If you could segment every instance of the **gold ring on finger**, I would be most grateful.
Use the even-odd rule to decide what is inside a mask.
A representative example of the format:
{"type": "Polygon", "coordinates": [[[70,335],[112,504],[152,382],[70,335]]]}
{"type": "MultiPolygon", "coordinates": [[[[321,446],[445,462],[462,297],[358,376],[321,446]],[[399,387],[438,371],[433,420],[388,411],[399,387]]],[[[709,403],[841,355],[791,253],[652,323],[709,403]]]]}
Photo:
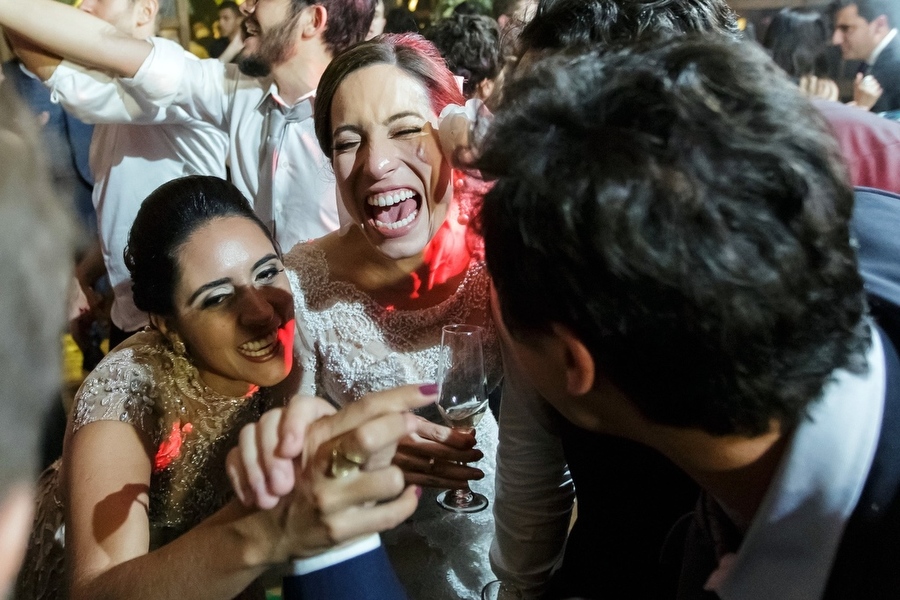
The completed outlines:
{"type": "MultiPolygon", "coordinates": [[[[333,478],[342,478],[358,471],[361,463],[354,461],[338,447],[336,445],[332,450],[331,462],[329,467],[328,474],[333,478]]],[[[357,459],[357,456],[352,457],[357,459]]]]}

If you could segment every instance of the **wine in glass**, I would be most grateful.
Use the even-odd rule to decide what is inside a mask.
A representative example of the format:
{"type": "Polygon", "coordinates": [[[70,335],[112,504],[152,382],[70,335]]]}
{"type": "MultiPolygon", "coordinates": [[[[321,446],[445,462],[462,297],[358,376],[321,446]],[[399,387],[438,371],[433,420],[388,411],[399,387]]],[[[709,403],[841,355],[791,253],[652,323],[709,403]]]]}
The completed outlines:
{"type": "MultiPolygon", "coordinates": [[[[440,386],[438,407],[447,424],[452,428],[472,432],[480,421],[487,407],[488,401],[483,360],[482,327],[471,325],[449,325],[443,327],[439,363],[438,379],[440,386]]],[[[486,496],[474,492],[466,485],[462,488],[443,492],[437,496],[437,503],[449,511],[468,513],[481,511],[489,505],[486,496]]]]}

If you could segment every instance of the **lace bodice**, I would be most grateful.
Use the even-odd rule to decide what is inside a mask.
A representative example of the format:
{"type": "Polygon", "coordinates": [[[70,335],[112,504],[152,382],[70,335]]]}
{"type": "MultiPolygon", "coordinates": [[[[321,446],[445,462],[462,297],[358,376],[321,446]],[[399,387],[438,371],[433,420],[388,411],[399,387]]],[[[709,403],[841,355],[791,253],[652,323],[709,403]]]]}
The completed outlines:
{"type": "Polygon", "coordinates": [[[369,393],[406,384],[434,382],[436,378],[441,329],[445,324],[464,323],[485,326],[485,367],[490,389],[494,388],[501,378],[502,366],[497,335],[490,317],[490,281],[484,263],[473,259],[457,292],[441,303],[422,310],[392,310],[382,306],[350,283],[331,280],[325,254],[313,244],[304,244],[295,247],[285,258],[294,295],[298,333],[298,351],[303,372],[301,392],[325,397],[340,407],[369,393]]]}
{"type": "MultiPolygon", "coordinates": [[[[175,355],[159,333],[147,331],[133,336],[104,358],[84,382],[76,395],[70,436],[92,422],[110,420],[132,424],[152,448],[158,449],[150,482],[149,518],[152,550],[172,540],[214,513],[234,496],[225,470],[225,456],[237,443],[237,437],[243,425],[256,421],[271,404],[269,392],[263,389],[249,398],[234,398],[221,395],[204,386],[188,361],[175,355]]],[[[62,536],[64,495],[60,488],[60,468],[58,462],[42,476],[35,527],[25,563],[39,581],[20,583],[20,590],[29,589],[29,594],[20,593],[18,597],[43,598],[57,597],[51,591],[62,577],[62,536]]]]}
{"type": "MultiPolygon", "coordinates": [[[[350,283],[332,280],[324,252],[313,244],[298,245],[284,258],[294,294],[298,336],[297,347],[303,371],[302,392],[314,393],[342,406],[368,393],[405,384],[435,382],[442,326],[458,322],[485,326],[485,366],[490,390],[499,383],[503,371],[497,334],[490,317],[490,281],[482,261],[473,259],[455,294],[435,306],[421,310],[389,310],[350,283]]],[[[440,509],[434,500],[438,490],[425,490],[413,518],[382,537],[395,569],[412,600],[452,600],[478,598],[484,584],[493,579],[488,556],[494,529],[491,509],[472,514],[455,514],[440,509]]],[[[489,413],[478,426],[477,439],[485,458],[475,465],[486,473],[483,480],[472,483],[472,488],[492,500],[498,425],[489,413]]],[[[440,420],[436,408],[425,417],[440,420]]]]}

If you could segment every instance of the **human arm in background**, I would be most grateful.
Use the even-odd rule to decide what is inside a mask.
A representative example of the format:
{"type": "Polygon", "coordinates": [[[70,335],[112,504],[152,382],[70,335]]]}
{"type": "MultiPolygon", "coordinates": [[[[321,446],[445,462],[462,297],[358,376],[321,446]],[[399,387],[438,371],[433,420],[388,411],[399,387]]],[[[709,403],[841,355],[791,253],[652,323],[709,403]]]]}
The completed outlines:
{"type": "MultiPolygon", "coordinates": [[[[81,120],[92,123],[153,123],[170,122],[175,117],[165,110],[174,104],[192,118],[223,126],[228,99],[225,87],[233,83],[224,64],[215,60],[200,60],[186,52],[175,42],[158,38],[139,40],[125,34],[103,20],[53,0],[40,0],[27,4],[0,0],[0,23],[13,32],[17,51],[28,68],[45,80],[55,99],[81,120]]],[[[157,0],[136,0],[143,3],[157,0]]]]}
{"type": "Polygon", "coordinates": [[[232,38],[224,51],[217,59],[221,62],[226,64],[231,62],[236,56],[238,56],[243,49],[244,45],[244,41],[242,36],[240,33],[232,38]]]}
{"type": "MultiPolygon", "coordinates": [[[[150,44],[145,40],[138,40],[120,31],[113,25],[68,5],[50,0],[32,0],[26,3],[9,0],[0,0],[0,24],[26,38],[49,53],[72,60],[77,63],[101,69],[117,76],[133,77],[150,52],[150,44]]],[[[38,67],[37,71],[28,67],[43,78],[46,71],[38,67]]],[[[145,3],[155,3],[157,0],[138,0],[145,3]]]]}
{"type": "Polygon", "coordinates": [[[504,384],[499,423],[499,439],[495,487],[496,499],[494,503],[495,536],[490,555],[492,568],[500,580],[521,592],[524,598],[539,598],[554,569],[562,559],[575,496],[574,486],[569,473],[560,438],[554,427],[550,407],[528,382],[511,353],[511,340],[502,323],[495,296],[492,306],[494,320],[501,338],[504,363],[504,384]]]}

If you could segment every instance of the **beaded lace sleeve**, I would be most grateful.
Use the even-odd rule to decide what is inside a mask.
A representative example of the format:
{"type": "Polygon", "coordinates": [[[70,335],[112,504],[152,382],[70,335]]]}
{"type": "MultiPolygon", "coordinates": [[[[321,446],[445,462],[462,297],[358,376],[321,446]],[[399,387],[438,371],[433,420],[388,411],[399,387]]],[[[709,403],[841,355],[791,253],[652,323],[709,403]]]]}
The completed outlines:
{"type": "Polygon", "coordinates": [[[138,360],[134,347],[127,347],[116,350],[105,357],[83,383],[76,396],[73,417],[73,432],[90,423],[97,421],[112,420],[132,424],[139,430],[151,436],[155,425],[152,415],[152,410],[158,398],[158,390],[153,380],[151,367],[145,362],[138,360]]]}

